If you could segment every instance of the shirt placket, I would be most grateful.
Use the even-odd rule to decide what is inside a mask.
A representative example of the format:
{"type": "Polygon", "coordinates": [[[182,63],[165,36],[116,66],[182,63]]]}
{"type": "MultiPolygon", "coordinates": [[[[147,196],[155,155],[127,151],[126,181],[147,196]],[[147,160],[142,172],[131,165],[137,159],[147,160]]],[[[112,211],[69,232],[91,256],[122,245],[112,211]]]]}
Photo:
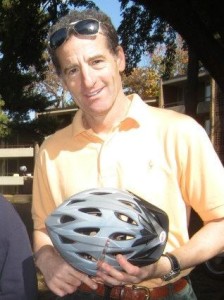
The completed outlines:
{"type": "Polygon", "coordinates": [[[103,142],[100,148],[100,150],[98,156],[98,178],[99,186],[102,187],[117,187],[119,186],[117,170],[117,162],[116,151],[113,152],[113,147],[114,147],[113,143],[114,139],[113,140],[114,134],[111,138],[103,142]]]}

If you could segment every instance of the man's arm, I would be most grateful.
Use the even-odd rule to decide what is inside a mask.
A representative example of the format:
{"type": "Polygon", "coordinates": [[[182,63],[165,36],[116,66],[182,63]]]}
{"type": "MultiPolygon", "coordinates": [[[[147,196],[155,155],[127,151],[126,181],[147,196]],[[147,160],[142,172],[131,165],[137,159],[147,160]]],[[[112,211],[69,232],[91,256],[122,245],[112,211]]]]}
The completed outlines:
{"type": "Polygon", "coordinates": [[[61,297],[76,290],[81,283],[84,282],[92,288],[96,287],[96,283],[85,274],[81,273],[65,262],[65,261],[58,253],[53,246],[47,231],[44,226],[44,221],[49,214],[55,209],[55,204],[49,188],[49,183],[46,175],[47,173],[46,166],[42,166],[41,159],[46,160],[41,155],[42,152],[40,150],[38,158],[35,164],[34,180],[33,185],[33,191],[32,214],[34,224],[33,245],[36,265],[42,274],[47,285],[52,292],[61,297]]]}
{"type": "Polygon", "coordinates": [[[57,295],[61,297],[71,293],[75,292],[79,285],[83,282],[93,289],[97,288],[96,282],[95,282],[85,274],[78,271],[68,264],[57,252],[53,246],[45,228],[41,230],[34,230],[34,245],[35,257],[36,265],[40,271],[43,275],[46,283],[49,288],[57,295]]]}
{"type": "MultiPolygon", "coordinates": [[[[194,267],[199,264],[215,256],[224,250],[224,217],[207,223],[197,232],[192,237],[186,244],[172,251],[172,254],[176,256],[180,264],[181,270],[183,270],[194,267]]],[[[101,265],[101,269],[97,273],[98,276],[108,284],[114,285],[127,284],[136,284],[142,281],[155,278],[160,278],[166,274],[172,269],[168,258],[161,256],[158,262],[148,266],[139,268],[129,263],[123,255],[118,255],[117,258],[118,262],[124,270],[124,272],[118,271],[111,266],[104,262],[101,265]]]]}

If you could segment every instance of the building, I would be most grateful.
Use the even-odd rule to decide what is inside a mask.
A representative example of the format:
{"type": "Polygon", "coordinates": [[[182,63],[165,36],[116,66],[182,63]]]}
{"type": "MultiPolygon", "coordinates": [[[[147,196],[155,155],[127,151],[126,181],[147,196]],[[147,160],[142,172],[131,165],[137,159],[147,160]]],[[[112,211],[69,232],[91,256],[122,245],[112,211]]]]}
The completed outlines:
{"type": "MultiPolygon", "coordinates": [[[[179,76],[174,78],[161,82],[161,91],[159,103],[159,106],[177,111],[185,114],[185,101],[187,76],[179,76]]],[[[211,92],[212,90],[212,86],[214,83],[208,73],[204,72],[199,74],[199,83],[197,97],[197,114],[200,121],[201,125],[203,125],[209,135],[210,135],[211,131],[211,118],[210,113],[212,96],[211,92]]]]}
{"type": "MultiPolygon", "coordinates": [[[[39,147],[38,143],[33,143],[33,138],[22,134],[17,134],[17,136],[8,141],[0,140],[0,193],[5,195],[28,194],[32,195],[32,181],[34,168],[35,158],[37,154],[39,147]]],[[[37,114],[38,119],[42,116],[50,116],[53,118],[57,118],[57,126],[56,130],[66,126],[70,123],[77,109],[73,108],[71,109],[59,109],[49,110],[43,113],[37,114]]]]}
{"type": "MultiPolygon", "coordinates": [[[[210,138],[216,151],[220,158],[224,164],[224,107],[223,103],[224,97],[223,93],[222,93],[214,80],[207,72],[200,72],[198,80],[197,105],[196,114],[197,112],[197,119],[202,126],[204,127],[210,138]]],[[[179,76],[165,81],[161,81],[161,87],[159,102],[159,107],[170,109],[183,113],[185,113],[185,101],[187,76],[179,76]]]]}
{"type": "Polygon", "coordinates": [[[12,145],[1,142],[0,147],[0,193],[5,194],[16,194],[20,193],[25,194],[31,193],[31,181],[33,173],[34,159],[34,146],[30,144],[24,145],[19,144],[15,145],[12,145]]]}
{"type": "MultiPolygon", "coordinates": [[[[13,137],[9,140],[0,139],[0,193],[5,195],[11,199],[9,195],[28,194],[32,195],[32,183],[35,159],[39,149],[38,143],[33,143],[33,137],[22,133],[17,133],[17,135],[13,137]]],[[[73,108],[71,109],[59,109],[49,110],[43,113],[37,114],[37,118],[40,118],[42,116],[50,116],[57,119],[57,127],[54,129],[57,130],[69,124],[73,118],[74,114],[77,109],[73,108]]]]}

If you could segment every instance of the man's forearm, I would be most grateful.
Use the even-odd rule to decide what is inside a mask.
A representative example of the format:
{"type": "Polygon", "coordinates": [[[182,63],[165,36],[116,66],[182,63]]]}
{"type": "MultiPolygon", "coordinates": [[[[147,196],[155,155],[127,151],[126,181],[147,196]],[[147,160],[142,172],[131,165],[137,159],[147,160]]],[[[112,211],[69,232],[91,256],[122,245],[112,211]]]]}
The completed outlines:
{"type": "Polygon", "coordinates": [[[43,230],[35,230],[33,235],[33,239],[34,243],[33,244],[35,261],[36,265],[41,271],[42,268],[40,267],[46,263],[44,262],[50,259],[50,258],[56,254],[56,252],[48,235],[46,229],[41,229],[43,230]]]}
{"type": "Polygon", "coordinates": [[[224,234],[223,236],[224,229],[224,219],[220,219],[208,223],[192,236],[188,243],[181,247],[173,251],[174,255],[178,258],[182,270],[193,267],[213,257],[224,250],[224,234]]]}

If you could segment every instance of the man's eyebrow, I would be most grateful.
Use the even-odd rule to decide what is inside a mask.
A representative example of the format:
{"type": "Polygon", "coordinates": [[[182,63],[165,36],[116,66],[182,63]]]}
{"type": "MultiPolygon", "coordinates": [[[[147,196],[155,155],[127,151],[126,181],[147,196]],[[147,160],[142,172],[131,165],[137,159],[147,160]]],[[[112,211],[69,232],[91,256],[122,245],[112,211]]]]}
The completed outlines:
{"type": "Polygon", "coordinates": [[[69,70],[73,68],[77,68],[79,66],[77,64],[73,63],[72,63],[68,65],[63,69],[63,73],[66,74],[68,71],[69,70]]]}
{"type": "Polygon", "coordinates": [[[90,61],[101,58],[105,58],[105,55],[101,54],[97,54],[95,55],[91,56],[93,57],[89,57],[88,61],[90,61]]]}
{"type": "MultiPolygon", "coordinates": [[[[63,70],[63,74],[66,74],[70,69],[75,68],[79,68],[79,65],[76,63],[71,63],[67,65],[63,70]]],[[[105,55],[103,54],[98,54],[94,55],[88,58],[87,62],[89,62],[99,59],[104,59],[105,57],[105,55]]]]}

